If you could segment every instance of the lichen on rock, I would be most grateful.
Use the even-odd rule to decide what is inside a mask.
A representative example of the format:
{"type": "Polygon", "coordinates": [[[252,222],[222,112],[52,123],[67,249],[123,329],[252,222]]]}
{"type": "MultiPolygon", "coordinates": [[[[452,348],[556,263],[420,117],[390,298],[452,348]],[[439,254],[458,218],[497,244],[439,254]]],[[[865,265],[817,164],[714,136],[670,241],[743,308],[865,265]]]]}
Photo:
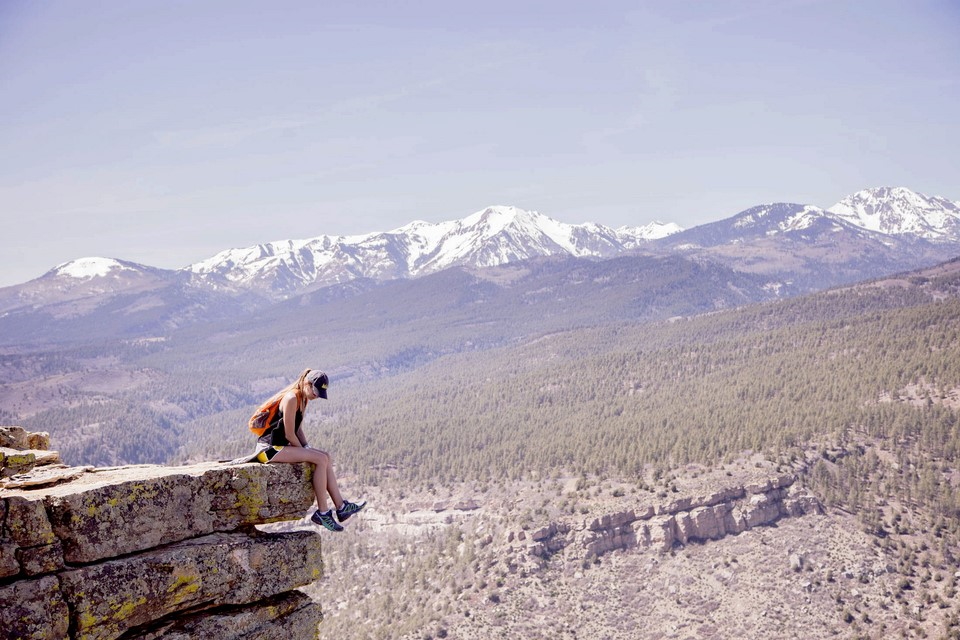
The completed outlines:
{"type": "MultiPolygon", "coordinates": [[[[57,456],[31,456],[52,463],[5,475],[0,491],[0,627],[3,637],[84,639],[222,637],[272,638],[293,632],[293,637],[316,637],[322,615],[319,606],[294,590],[322,577],[321,538],[313,531],[263,533],[252,526],[302,517],[313,501],[309,466],[208,463],[179,467],[138,465],[106,469],[62,467],[57,456]]],[[[0,427],[0,444],[24,447],[46,443],[17,427],[0,427]]],[[[4,459],[21,460],[17,455],[4,454],[4,459]]]]}

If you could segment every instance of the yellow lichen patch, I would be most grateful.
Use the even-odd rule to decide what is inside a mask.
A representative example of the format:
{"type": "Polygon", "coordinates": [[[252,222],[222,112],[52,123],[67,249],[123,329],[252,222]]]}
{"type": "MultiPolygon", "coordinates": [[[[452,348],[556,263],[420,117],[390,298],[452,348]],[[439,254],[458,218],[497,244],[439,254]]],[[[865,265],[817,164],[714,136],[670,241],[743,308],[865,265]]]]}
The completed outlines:
{"type": "Polygon", "coordinates": [[[187,573],[177,573],[174,577],[174,581],[168,586],[167,593],[170,594],[171,602],[179,604],[201,589],[201,579],[198,575],[187,573]]]}
{"type": "Polygon", "coordinates": [[[238,492],[236,501],[233,506],[238,509],[241,514],[246,515],[256,515],[261,507],[267,504],[267,498],[262,493],[262,487],[250,486],[246,490],[238,492]]]}
{"type": "Polygon", "coordinates": [[[35,463],[35,455],[31,453],[18,453],[16,454],[8,454],[6,457],[5,463],[8,467],[27,466],[35,463]]]}
{"type": "Polygon", "coordinates": [[[79,629],[88,629],[98,625],[100,623],[100,619],[93,615],[89,612],[82,612],[78,617],[79,629]]]}
{"type": "Polygon", "coordinates": [[[124,620],[130,617],[133,612],[139,607],[147,603],[146,597],[141,597],[135,601],[127,601],[121,604],[115,604],[110,606],[114,611],[113,618],[117,620],[124,620]]]}
{"type": "Polygon", "coordinates": [[[168,586],[167,591],[172,592],[179,589],[190,590],[190,592],[195,592],[200,586],[196,584],[199,580],[198,576],[187,574],[181,574],[176,576],[174,582],[168,586]]]}
{"type": "Polygon", "coordinates": [[[157,486],[148,486],[142,483],[136,483],[131,486],[129,495],[128,493],[130,502],[137,502],[143,499],[155,498],[159,492],[157,486]]]}

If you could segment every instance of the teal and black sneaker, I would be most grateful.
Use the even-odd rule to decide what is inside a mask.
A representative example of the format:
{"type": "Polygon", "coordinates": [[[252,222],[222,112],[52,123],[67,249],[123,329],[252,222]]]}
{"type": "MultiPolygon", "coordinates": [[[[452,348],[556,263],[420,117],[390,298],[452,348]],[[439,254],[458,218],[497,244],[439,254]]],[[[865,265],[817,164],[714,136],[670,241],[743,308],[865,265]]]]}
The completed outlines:
{"type": "Polygon", "coordinates": [[[345,530],[333,517],[333,510],[328,510],[321,513],[318,509],[311,517],[311,521],[316,524],[320,525],[331,531],[338,532],[345,530]]]}
{"type": "Polygon", "coordinates": [[[343,522],[353,515],[361,511],[366,506],[367,502],[353,503],[348,501],[344,501],[340,508],[336,510],[337,519],[342,523],[343,522]]]}

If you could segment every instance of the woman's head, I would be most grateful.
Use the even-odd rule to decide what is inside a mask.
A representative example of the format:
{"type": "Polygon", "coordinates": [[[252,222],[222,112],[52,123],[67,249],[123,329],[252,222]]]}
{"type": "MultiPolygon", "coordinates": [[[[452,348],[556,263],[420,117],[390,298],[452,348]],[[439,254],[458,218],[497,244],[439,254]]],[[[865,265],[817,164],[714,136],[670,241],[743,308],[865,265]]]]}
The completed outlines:
{"type": "Polygon", "coordinates": [[[313,393],[315,398],[320,398],[327,399],[327,389],[329,385],[329,380],[327,374],[320,370],[308,370],[305,380],[313,393]]]}
{"type": "Polygon", "coordinates": [[[320,370],[305,369],[299,376],[297,380],[277,393],[275,398],[279,398],[292,391],[296,394],[299,403],[303,405],[304,401],[308,401],[318,398],[326,399],[329,382],[327,374],[320,370]]]}

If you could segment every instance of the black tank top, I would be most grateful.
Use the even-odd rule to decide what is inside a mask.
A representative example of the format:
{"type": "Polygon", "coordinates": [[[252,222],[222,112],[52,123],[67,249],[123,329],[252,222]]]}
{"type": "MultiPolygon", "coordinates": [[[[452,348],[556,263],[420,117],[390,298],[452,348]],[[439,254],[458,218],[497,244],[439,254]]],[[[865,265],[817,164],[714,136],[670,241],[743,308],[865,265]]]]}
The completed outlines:
{"type": "MultiPolygon", "coordinates": [[[[280,408],[276,415],[269,425],[268,428],[258,440],[259,441],[274,446],[286,446],[290,444],[286,436],[283,423],[283,412],[280,408]]],[[[295,419],[295,432],[302,445],[301,426],[303,415],[302,410],[298,408],[295,419]]]]}

